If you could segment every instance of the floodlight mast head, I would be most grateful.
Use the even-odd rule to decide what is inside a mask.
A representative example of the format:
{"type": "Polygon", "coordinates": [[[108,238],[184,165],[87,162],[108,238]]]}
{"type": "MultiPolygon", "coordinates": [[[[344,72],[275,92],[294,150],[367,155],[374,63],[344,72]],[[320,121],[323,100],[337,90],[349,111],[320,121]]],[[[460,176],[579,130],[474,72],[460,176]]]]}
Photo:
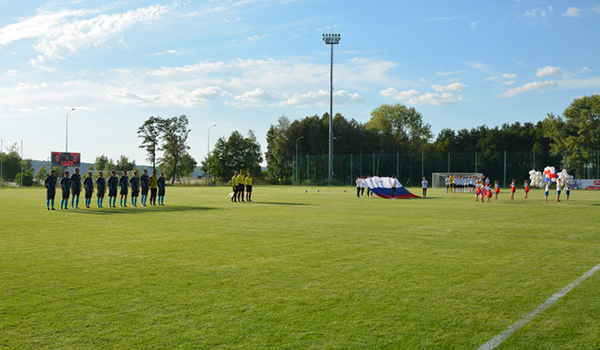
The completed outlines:
{"type": "Polygon", "coordinates": [[[330,45],[338,44],[341,39],[341,34],[323,34],[323,40],[324,40],[326,44],[332,44],[330,45]]]}

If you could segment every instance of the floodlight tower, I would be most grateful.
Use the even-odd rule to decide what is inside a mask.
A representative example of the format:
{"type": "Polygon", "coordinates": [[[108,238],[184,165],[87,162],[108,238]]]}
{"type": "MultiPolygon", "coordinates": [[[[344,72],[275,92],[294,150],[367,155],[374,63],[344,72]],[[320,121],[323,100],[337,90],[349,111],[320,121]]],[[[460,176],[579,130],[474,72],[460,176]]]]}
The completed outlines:
{"type": "Polygon", "coordinates": [[[331,46],[330,67],[330,103],[329,126],[329,154],[328,161],[329,165],[328,176],[328,185],[331,185],[333,164],[333,46],[340,43],[338,42],[342,39],[340,34],[323,34],[323,39],[326,44],[331,46]]]}
{"type": "Polygon", "coordinates": [[[65,152],[68,152],[68,117],[71,112],[75,110],[75,108],[73,108],[67,112],[66,117],[66,147],[65,152]]]}

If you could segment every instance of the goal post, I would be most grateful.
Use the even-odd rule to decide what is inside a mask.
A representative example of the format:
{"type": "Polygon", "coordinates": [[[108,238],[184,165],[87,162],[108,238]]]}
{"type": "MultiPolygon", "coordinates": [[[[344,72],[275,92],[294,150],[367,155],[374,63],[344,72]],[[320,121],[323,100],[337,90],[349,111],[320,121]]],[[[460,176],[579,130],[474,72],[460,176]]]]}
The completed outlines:
{"type": "Polygon", "coordinates": [[[484,173],[470,172],[433,172],[431,179],[431,186],[434,188],[441,188],[445,187],[445,180],[447,176],[458,177],[456,176],[465,177],[472,177],[476,179],[482,177],[484,173]]]}

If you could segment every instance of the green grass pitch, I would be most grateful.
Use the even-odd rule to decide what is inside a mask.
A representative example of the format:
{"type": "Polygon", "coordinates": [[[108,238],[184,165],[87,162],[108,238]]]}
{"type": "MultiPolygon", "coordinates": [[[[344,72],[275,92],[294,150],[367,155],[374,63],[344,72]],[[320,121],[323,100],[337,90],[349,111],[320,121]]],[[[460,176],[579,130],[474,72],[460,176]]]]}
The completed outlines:
{"type": "MultiPolygon", "coordinates": [[[[167,188],[166,207],[85,209],[47,212],[44,189],[0,189],[0,348],[17,349],[476,349],[600,262],[600,192],[574,191],[570,202],[543,204],[543,193],[535,189],[525,202],[520,191],[512,202],[506,190],[492,203],[475,203],[471,194],[448,194],[430,188],[429,198],[409,200],[357,199],[353,188],[264,187],[255,185],[254,203],[230,203],[227,188],[167,188]]],[[[588,279],[504,342],[498,349],[600,349],[600,272],[588,279]]]]}

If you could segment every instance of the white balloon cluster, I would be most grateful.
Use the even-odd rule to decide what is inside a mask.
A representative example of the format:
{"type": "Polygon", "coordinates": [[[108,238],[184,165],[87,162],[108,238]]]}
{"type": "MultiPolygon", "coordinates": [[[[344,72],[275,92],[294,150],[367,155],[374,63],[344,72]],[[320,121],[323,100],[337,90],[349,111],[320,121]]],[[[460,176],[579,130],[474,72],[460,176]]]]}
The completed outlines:
{"type": "Polygon", "coordinates": [[[541,171],[532,170],[529,172],[530,176],[530,182],[531,186],[542,188],[545,186],[546,182],[545,178],[541,171]]]}
{"type": "Polygon", "coordinates": [[[574,180],[574,178],[571,174],[570,176],[564,168],[559,174],[558,172],[558,177],[562,182],[564,184],[569,184],[569,185],[573,184],[574,180]]]}
{"type": "Polygon", "coordinates": [[[559,178],[563,184],[572,184],[574,180],[573,176],[568,174],[564,168],[561,172],[557,173],[554,167],[546,166],[543,173],[540,171],[532,170],[529,172],[530,176],[530,181],[531,185],[536,187],[543,188],[548,181],[555,182],[559,178]]]}

